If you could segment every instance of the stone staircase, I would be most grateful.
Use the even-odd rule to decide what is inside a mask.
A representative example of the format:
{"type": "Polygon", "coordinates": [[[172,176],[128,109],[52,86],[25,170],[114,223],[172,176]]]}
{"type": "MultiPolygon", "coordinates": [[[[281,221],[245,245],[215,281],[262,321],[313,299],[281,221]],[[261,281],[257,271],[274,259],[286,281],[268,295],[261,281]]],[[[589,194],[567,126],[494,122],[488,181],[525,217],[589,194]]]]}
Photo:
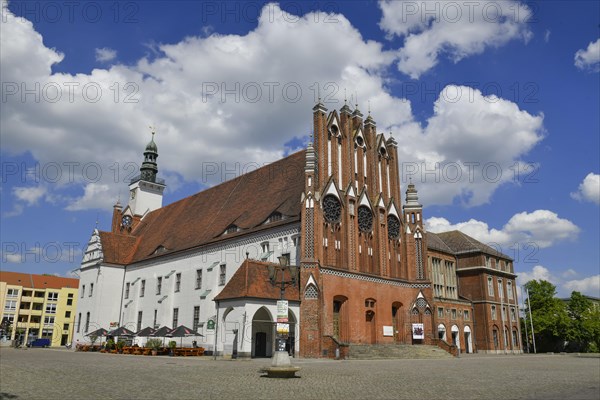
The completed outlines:
{"type": "Polygon", "coordinates": [[[363,345],[357,345],[351,344],[349,347],[349,359],[436,359],[453,358],[453,356],[446,351],[436,346],[426,345],[387,344],[363,345]]]}

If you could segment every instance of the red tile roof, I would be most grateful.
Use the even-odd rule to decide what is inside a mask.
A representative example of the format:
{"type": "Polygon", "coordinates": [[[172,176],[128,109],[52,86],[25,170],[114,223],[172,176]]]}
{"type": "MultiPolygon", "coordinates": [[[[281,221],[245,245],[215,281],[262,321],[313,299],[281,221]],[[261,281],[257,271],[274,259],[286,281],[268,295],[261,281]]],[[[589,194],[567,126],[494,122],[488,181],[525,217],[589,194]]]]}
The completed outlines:
{"type": "MultiPolygon", "coordinates": [[[[238,269],[223,289],[214,299],[216,301],[241,298],[252,298],[280,300],[280,285],[273,286],[269,280],[268,265],[279,265],[276,264],[246,259],[238,269]]],[[[297,285],[292,285],[285,288],[285,299],[292,301],[299,301],[299,289],[297,285]]],[[[288,281],[290,280],[289,270],[286,270],[284,278],[288,281]]]]}
{"type": "Polygon", "coordinates": [[[59,277],[52,275],[40,275],[16,272],[4,271],[0,271],[0,281],[5,282],[10,285],[19,285],[27,288],[46,289],[46,288],[59,289],[64,287],[71,288],[78,288],[79,284],[79,280],[74,278],[69,278],[59,277]]]}
{"type": "Polygon", "coordinates": [[[225,235],[228,238],[300,220],[301,195],[304,189],[304,175],[305,151],[300,151],[282,159],[156,210],[146,215],[130,236],[105,232],[101,232],[103,251],[111,261],[105,261],[123,265],[166,254],[193,248],[224,239],[222,235],[228,226],[235,224],[241,231],[225,235]],[[266,225],[262,225],[275,210],[283,215],[285,219],[266,225]]]}

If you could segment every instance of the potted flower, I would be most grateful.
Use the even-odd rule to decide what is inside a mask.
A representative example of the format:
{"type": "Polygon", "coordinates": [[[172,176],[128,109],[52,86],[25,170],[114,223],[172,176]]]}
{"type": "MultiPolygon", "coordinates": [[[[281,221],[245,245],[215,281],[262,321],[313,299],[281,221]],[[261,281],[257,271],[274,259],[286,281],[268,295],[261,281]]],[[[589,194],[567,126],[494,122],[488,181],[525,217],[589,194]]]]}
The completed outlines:
{"type": "Polygon", "coordinates": [[[121,340],[119,340],[116,345],[118,353],[121,354],[123,353],[123,349],[125,346],[125,342],[121,340]]]}
{"type": "Polygon", "coordinates": [[[113,339],[108,339],[110,340],[107,340],[105,347],[106,352],[111,352],[111,350],[113,350],[115,346],[115,343],[113,339]]]}
{"type": "Polygon", "coordinates": [[[175,355],[176,341],[170,341],[168,345],[170,349],[170,353],[169,354],[170,356],[174,356],[175,355]]]}
{"type": "Polygon", "coordinates": [[[152,355],[155,356],[158,354],[158,349],[162,347],[162,343],[160,339],[149,339],[146,343],[146,347],[152,349],[152,355]]]}

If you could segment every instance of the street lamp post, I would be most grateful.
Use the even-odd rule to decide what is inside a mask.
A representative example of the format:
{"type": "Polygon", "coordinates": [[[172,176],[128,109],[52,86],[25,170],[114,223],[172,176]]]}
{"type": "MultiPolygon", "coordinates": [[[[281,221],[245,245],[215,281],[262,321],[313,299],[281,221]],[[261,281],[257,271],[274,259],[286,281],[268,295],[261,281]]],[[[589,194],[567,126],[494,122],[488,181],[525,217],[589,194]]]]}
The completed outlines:
{"type": "Polygon", "coordinates": [[[287,339],[289,334],[288,307],[288,303],[285,299],[285,289],[290,286],[296,285],[298,281],[298,267],[293,265],[288,265],[288,257],[284,256],[278,257],[279,265],[271,264],[268,266],[269,280],[274,287],[279,287],[280,291],[280,299],[277,306],[276,350],[272,358],[271,367],[265,369],[269,376],[276,377],[292,377],[300,368],[292,366],[289,355],[285,348],[287,339]],[[286,281],[285,274],[286,269],[290,271],[290,278],[286,281]]]}

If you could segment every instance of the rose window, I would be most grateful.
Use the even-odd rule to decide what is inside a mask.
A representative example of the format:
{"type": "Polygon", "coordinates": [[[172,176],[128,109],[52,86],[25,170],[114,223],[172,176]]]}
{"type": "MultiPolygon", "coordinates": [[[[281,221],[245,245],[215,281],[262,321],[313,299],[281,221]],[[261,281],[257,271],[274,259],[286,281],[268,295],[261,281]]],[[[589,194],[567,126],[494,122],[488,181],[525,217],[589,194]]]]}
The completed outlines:
{"type": "Polygon", "coordinates": [[[326,222],[331,223],[337,222],[340,220],[341,212],[341,205],[339,199],[332,195],[326,195],[323,200],[323,207],[324,217],[326,222]]]}

